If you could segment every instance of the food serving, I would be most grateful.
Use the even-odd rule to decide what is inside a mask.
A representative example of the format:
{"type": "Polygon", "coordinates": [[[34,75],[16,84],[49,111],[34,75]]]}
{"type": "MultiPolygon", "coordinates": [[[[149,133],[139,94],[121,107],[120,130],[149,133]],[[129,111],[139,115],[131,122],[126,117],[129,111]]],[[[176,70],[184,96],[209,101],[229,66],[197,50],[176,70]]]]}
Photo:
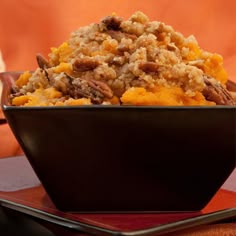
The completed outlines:
{"type": "Polygon", "coordinates": [[[34,71],[0,73],[0,78],[3,82],[2,108],[7,121],[22,149],[53,203],[61,211],[93,213],[100,212],[157,212],[198,211],[202,210],[226,180],[235,168],[235,102],[231,91],[234,84],[230,84],[223,66],[223,58],[218,54],[207,52],[200,48],[194,36],[186,37],[161,22],[151,21],[142,12],[136,12],[127,21],[114,14],[105,18],[99,23],[83,27],[73,32],[68,40],[56,48],[52,48],[47,57],[37,54],[38,68],[34,71]]]}
{"type": "Polygon", "coordinates": [[[26,71],[16,80],[11,96],[11,104],[15,106],[54,106],[99,104],[104,105],[159,105],[164,106],[168,105],[179,106],[204,105],[236,105],[233,97],[226,87],[228,77],[223,65],[223,59],[221,55],[202,50],[194,36],[185,37],[170,26],[158,21],[151,21],[144,13],[137,11],[128,20],[124,20],[115,14],[105,17],[99,22],[81,28],[72,32],[69,39],[56,48],[52,48],[47,59],[39,53],[36,57],[39,66],[34,72],[26,71]]]}

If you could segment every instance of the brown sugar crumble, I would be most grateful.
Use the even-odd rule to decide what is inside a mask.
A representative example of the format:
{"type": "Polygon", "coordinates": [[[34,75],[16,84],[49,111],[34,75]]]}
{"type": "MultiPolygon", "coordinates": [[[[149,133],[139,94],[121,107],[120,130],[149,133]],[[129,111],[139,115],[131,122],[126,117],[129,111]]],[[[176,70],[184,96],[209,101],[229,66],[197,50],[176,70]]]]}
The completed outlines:
{"type": "Polygon", "coordinates": [[[41,55],[37,55],[38,68],[33,72],[25,71],[16,82],[16,90],[11,99],[12,105],[19,106],[54,106],[99,104],[104,105],[141,105],[180,106],[203,105],[236,105],[230,93],[226,88],[227,74],[223,66],[223,58],[219,54],[208,52],[200,48],[194,36],[185,37],[170,26],[158,21],[151,21],[144,13],[137,11],[128,20],[124,20],[120,17],[115,15],[107,16],[99,22],[78,29],[71,33],[70,38],[58,47],[52,48],[47,59],[41,55]]]}

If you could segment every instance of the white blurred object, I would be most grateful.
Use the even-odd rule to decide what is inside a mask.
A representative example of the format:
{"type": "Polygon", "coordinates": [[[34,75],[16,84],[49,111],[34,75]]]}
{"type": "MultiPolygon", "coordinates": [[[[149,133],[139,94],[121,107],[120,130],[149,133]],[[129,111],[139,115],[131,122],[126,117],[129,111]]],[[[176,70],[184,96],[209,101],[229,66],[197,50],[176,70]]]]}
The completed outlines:
{"type": "MultiPolygon", "coordinates": [[[[5,64],[3,60],[1,50],[0,53],[0,72],[4,72],[5,70],[5,64]]],[[[0,80],[0,97],[1,99],[2,88],[2,84],[0,80]]]]}
{"type": "Polygon", "coordinates": [[[0,72],[4,72],[5,70],[5,64],[3,60],[1,50],[0,53],[0,72]]]}
{"type": "Polygon", "coordinates": [[[18,156],[16,157],[12,157],[0,159],[1,160],[0,171],[0,191],[7,192],[12,192],[24,189],[35,187],[40,185],[40,181],[37,177],[31,166],[25,156],[18,156]]]}

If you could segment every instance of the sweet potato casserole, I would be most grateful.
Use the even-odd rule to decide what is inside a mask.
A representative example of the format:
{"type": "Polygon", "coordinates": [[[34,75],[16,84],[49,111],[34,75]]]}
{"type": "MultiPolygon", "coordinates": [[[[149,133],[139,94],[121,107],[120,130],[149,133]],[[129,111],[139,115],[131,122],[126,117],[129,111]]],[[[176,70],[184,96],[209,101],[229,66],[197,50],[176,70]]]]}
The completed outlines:
{"type": "Polygon", "coordinates": [[[235,103],[230,93],[226,88],[227,74],[223,66],[223,57],[217,54],[208,52],[200,48],[194,36],[185,37],[170,26],[158,21],[150,21],[148,17],[141,12],[136,12],[127,21],[114,14],[106,17],[99,22],[81,28],[73,32],[68,40],[64,42],[57,48],[52,48],[47,60],[41,54],[37,55],[38,68],[33,72],[25,71],[16,82],[11,95],[12,106],[49,106],[80,105],[100,104],[107,105],[172,105],[176,106],[203,105],[234,105],[235,103]]]}

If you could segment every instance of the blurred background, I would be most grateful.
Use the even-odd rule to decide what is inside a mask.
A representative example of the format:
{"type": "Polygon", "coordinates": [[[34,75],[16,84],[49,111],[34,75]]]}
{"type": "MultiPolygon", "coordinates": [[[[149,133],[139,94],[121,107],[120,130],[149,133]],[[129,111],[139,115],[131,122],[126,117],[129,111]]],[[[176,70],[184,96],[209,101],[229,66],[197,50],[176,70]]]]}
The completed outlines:
{"type": "MultiPolygon", "coordinates": [[[[231,80],[236,80],[236,0],[143,0],[95,0],[91,1],[85,0],[43,0],[39,1],[25,0],[0,0],[0,49],[8,71],[17,70],[33,70],[37,67],[35,55],[40,52],[47,57],[51,47],[56,47],[69,38],[71,32],[82,26],[95,22],[99,22],[104,17],[114,12],[118,15],[126,19],[136,11],[139,10],[149,16],[150,20],[154,20],[161,21],[172,26],[176,30],[182,33],[186,36],[193,34],[197,39],[201,48],[211,52],[215,52],[221,54],[224,58],[224,64],[231,80]]],[[[7,126],[5,125],[0,128],[0,157],[4,155],[13,155],[20,151],[18,146],[7,126]]]]}

